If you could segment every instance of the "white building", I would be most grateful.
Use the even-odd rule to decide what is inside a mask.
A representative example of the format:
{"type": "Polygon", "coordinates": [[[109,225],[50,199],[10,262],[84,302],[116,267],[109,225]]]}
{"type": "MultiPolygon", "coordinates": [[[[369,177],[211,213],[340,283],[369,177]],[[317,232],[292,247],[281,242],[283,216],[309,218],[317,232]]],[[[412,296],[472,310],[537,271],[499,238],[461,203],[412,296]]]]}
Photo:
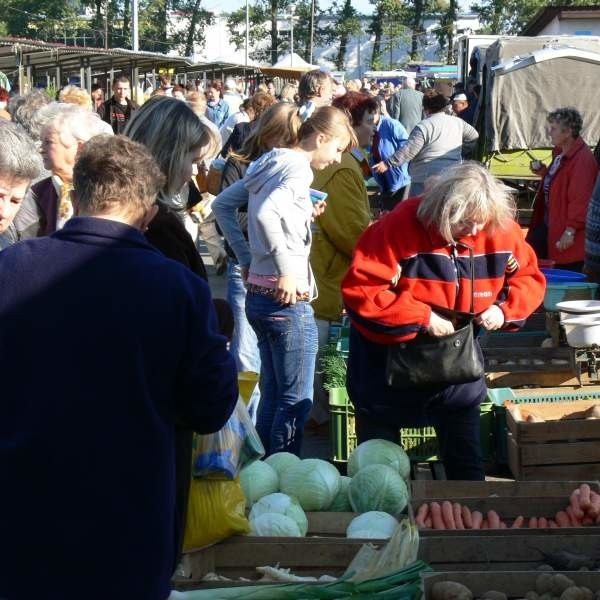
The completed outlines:
{"type": "Polygon", "coordinates": [[[520,35],[527,36],[558,35],[600,35],[600,6],[549,6],[539,10],[525,27],[520,35]]]}

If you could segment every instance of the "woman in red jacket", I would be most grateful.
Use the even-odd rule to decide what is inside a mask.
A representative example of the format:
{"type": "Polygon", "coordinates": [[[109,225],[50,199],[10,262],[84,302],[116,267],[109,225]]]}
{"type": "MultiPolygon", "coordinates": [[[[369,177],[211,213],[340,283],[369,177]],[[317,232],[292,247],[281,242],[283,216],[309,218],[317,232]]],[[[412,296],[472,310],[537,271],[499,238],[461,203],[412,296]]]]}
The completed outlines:
{"type": "Polygon", "coordinates": [[[358,241],[350,268],[342,283],[343,298],[352,324],[346,388],[355,407],[356,429],[359,443],[376,437],[399,442],[399,428],[431,425],[435,427],[448,479],[478,480],[484,478],[479,436],[479,404],[486,394],[484,377],[456,384],[438,383],[426,388],[412,386],[399,390],[388,386],[386,380],[386,359],[390,345],[404,342],[407,348],[417,336],[441,337],[453,333],[467,316],[474,317],[476,330],[517,329],[542,301],[545,287],[533,250],[524,240],[521,230],[513,218],[514,208],[508,195],[494,178],[479,163],[467,162],[447,170],[424,196],[405,200],[385,217],[371,226],[358,241]]]}
{"type": "Polygon", "coordinates": [[[568,107],[555,110],[548,115],[548,130],[553,147],[551,164],[547,166],[537,161],[532,161],[531,170],[542,178],[534,204],[534,211],[527,240],[534,248],[539,258],[550,258],[560,268],[578,271],[582,270],[584,258],[585,226],[587,210],[598,171],[598,167],[593,154],[580,135],[583,123],[581,115],[576,109],[568,107]]]}

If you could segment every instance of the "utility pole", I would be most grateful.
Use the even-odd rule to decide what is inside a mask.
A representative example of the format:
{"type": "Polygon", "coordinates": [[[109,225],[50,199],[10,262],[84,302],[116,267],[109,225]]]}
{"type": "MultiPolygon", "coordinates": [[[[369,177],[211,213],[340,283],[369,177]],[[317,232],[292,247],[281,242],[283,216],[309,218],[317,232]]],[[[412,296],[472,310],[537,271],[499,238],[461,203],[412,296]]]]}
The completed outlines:
{"type": "Polygon", "coordinates": [[[245,68],[248,69],[249,55],[249,0],[246,0],[245,9],[245,68]]]}
{"type": "Polygon", "coordinates": [[[315,0],[311,0],[311,8],[310,31],[310,43],[309,62],[312,66],[313,62],[313,54],[314,32],[314,22],[315,4],[315,0]]]}
{"type": "Polygon", "coordinates": [[[104,24],[104,48],[108,50],[108,10],[109,0],[105,0],[104,24]]]}

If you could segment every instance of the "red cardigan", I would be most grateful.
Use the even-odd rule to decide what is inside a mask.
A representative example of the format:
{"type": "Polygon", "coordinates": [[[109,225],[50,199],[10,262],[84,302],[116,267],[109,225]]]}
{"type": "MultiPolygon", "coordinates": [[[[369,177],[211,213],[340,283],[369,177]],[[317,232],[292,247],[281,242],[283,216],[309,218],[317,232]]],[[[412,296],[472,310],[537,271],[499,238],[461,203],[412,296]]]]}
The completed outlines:
{"type": "MultiPolygon", "coordinates": [[[[563,156],[560,166],[553,179],[550,187],[548,207],[548,258],[555,261],[557,265],[584,261],[585,225],[588,206],[598,172],[598,167],[593,154],[582,138],[578,137],[568,152],[563,156]],[[555,246],[567,227],[575,229],[574,244],[562,252],[555,246]]],[[[535,201],[531,225],[532,229],[543,221],[546,208],[543,189],[543,179],[547,172],[547,168],[541,173],[542,177],[535,201]]],[[[553,148],[553,158],[561,152],[561,148],[553,148]]]]}
{"type": "Polygon", "coordinates": [[[534,252],[524,239],[518,224],[512,221],[504,229],[493,232],[483,230],[474,237],[466,236],[456,244],[448,244],[434,231],[425,229],[415,215],[421,198],[414,198],[401,203],[389,214],[366,230],[357,243],[350,268],[342,283],[343,298],[353,325],[366,337],[376,343],[388,344],[412,339],[429,325],[432,306],[468,313],[471,300],[471,259],[468,247],[472,248],[475,284],[474,295],[474,312],[479,314],[493,304],[499,305],[504,314],[507,328],[521,327],[527,318],[542,302],[545,290],[545,280],[538,268],[534,252]]]}

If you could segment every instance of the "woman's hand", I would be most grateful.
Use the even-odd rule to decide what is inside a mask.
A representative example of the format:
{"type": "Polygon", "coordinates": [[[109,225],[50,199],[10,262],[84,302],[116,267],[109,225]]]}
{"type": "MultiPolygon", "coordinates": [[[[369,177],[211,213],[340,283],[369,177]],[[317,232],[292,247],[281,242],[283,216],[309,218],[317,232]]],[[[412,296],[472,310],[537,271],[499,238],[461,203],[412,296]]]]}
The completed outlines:
{"type": "Polygon", "coordinates": [[[504,314],[498,305],[492,305],[484,311],[476,318],[476,322],[488,331],[496,330],[502,327],[505,321],[504,314]]]}
{"type": "Polygon", "coordinates": [[[389,168],[389,166],[383,161],[382,161],[378,163],[374,165],[373,165],[372,169],[375,173],[380,174],[385,173],[389,168]]]}
{"type": "Polygon", "coordinates": [[[559,251],[564,251],[570,247],[574,244],[575,231],[573,229],[567,228],[563,233],[559,240],[556,242],[556,246],[559,251]]]}
{"type": "Polygon", "coordinates": [[[294,275],[282,275],[284,276],[279,276],[277,281],[275,299],[284,304],[296,304],[296,295],[297,289],[294,275]]]}
{"type": "Polygon", "coordinates": [[[313,204],[313,209],[312,216],[311,220],[313,221],[322,214],[323,214],[327,206],[327,202],[324,200],[320,200],[313,204]]]}
{"type": "Polygon", "coordinates": [[[434,337],[439,337],[449,335],[455,331],[454,327],[451,321],[445,319],[441,317],[432,311],[431,313],[429,327],[428,325],[427,332],[434,337]]]}

